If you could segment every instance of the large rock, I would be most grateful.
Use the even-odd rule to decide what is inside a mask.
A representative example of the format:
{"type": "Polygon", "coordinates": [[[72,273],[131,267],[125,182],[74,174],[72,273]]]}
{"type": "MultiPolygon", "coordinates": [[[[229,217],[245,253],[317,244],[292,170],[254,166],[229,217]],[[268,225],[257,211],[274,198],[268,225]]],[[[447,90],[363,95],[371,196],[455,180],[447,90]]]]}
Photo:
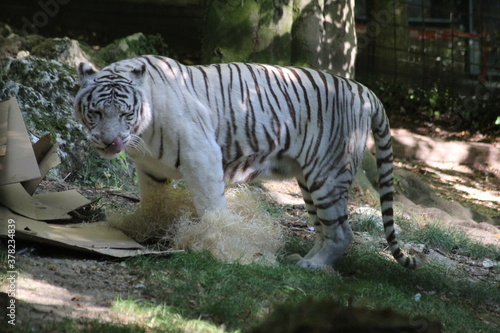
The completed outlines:
{"type": "Polygon", "coordinates": [[[425,184],[419,176],[409,171],[397,169],[395,173],[397,177],[396,193],[395,200],[401,202],[411,208],[422,207],[426,207],[427,214],[435,220],[440,220],[446,222],[487,222],[492,223],[491,218],[486,217],[471,209],[463,206],[457,202],[448,201],[437,195],[430,187],[425,184]]]}
{"type": "Polygon", "coordinates": [[[84,51],[79,42],[66,37],[64,38],[49,38],[32,48],[31,55],[43,58],[56,60],[73,68],[75,68],[82,62],[87,63],[97,68],[104,66],[103,62],[91,57],[87,52],[90,50],[84,51]]]}
{"type": "Polygon", "coordinates": [[[392,130],[393,140],[394,155],[405,159],[424,161],[427,163],[432,162],[440,162],[453,163],[458,165],[481,166],[480,170],[487,168],[493,173],[500,174],[500,148],[489,144],[473,142],[463,142],[453,141],[447,142],[438,138],[432,138],[415,134],[403,129],[392,130]]]}
{"type": "Polygon", "coordinates": [[[71,67],[75,67],[81,62],[91,63],[96,67],[106,65],[96,57],[95,52],[90,47],[80,44],[78,41],[67,38],[48,38],[38,35],[25,35],[21,32],[17,32],[8,25],[0,23],[0,59],[11,58],[22,58],[31,55],[46,59],[56,60],[71,67]]]}
{"type": "Polygon", "coordinates": [[[34,35],[22,36],[14,31],[10,26],[6,24],[0,23],[0,59],[13,57],[14,59],[20,51],[28,51],[32,49],[32,48],[45,40],[45,38],[38,35],[34,35]]]}

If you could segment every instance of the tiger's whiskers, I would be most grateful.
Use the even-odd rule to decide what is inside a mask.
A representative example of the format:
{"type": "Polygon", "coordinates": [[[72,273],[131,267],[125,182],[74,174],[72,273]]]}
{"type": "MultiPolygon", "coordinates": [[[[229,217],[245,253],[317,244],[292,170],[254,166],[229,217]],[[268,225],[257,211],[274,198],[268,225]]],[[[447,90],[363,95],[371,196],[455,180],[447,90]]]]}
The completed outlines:
{"type": "Polygon", "coordinates": [[[143,156],[147,153],[150,154],[151,154],[151,152],[149,148],[142,138],[136,135],[131,134],[131,139],[128,145],[131,148],[135,149],[139,152],[141,152],[143,156]]]}

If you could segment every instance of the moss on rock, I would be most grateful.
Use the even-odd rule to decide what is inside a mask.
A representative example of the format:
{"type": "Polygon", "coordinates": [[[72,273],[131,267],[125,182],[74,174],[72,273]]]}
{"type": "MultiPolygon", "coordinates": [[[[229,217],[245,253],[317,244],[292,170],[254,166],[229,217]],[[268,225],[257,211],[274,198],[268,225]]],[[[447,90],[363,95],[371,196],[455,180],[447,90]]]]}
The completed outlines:
{"type": "Polygon", "coordinates": [[[114,42],[98,51],[97,55],[104,63],[109,64],[121,60],[147,54],[160,55],[167,55],[168,51],[167,46],[160,35],[145,35],[140,32],[127,37],[115,40],[114,42]]]}
{"type": "Polygon", "coordinates": [[[105,64],[99,61],[95,61],[92,56],[88,54],[92,50],[89,48],[83,48],[78,41],[66,38],[47,38],[31,48],[31,55],[42,58],[56,60],[69,66],[75,68],[82,62],[89,63],[95,67],[103,67],[105,64]]]}
{"type": "Polygon", "coordinates": [[[291,32],[293,20],[293,3],[281,1],[246,1],[238,2],[225,0],[212,3],[209,7],[205,24],[211,28],[205,31],[202,49],[204,63],[229,62],[246,62],[269,63],[283,65],[290,65],[291,59],[291,32]],[[238,11],[238,15],[233,14],[238,11]]]}

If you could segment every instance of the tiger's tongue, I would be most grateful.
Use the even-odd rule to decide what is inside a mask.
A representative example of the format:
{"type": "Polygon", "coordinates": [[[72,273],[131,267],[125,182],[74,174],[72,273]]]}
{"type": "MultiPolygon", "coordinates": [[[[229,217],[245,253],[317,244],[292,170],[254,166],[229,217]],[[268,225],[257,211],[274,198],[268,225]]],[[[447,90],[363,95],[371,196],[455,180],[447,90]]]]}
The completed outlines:
{"type": "Polygon", "coordinates": [[[118,136],[113,141],[105,150],[108,153],[112,154],[116,154],[120,153],[123,149],[123,142],[122,138],[118,136]]]}

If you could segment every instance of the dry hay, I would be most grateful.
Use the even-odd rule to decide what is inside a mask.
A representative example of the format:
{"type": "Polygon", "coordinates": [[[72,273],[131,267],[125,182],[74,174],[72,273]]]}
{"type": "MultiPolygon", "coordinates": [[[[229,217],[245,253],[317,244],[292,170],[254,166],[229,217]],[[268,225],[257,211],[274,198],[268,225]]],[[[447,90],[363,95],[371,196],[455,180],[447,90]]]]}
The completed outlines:
{"type": "Polygon", "coordinates": [[[161,191],[150,196],[141,204],[136,212],[130,215],[112,214],[109,219],[111,226],[121,230],[131,237],[140,242],[151,240],[164,244],[168,243],[173,249],[194,250],[209,250],[217,259],[244,264],[255,262],[272,263],[276,262],[276,255],[284,243],[284,239],[280,223],[269,215],[262,206],[263,194],[259,194],[245,186],[230,188],[226,190],[227,208],[207,213],[201,219],[197,218],[188,190],[184,188],[175,188],[171,185],[167,185],[161,191]]]}
{"type": "Polygon", "coordinates": [[[136,211],[130,214],[117,211],[108,212],[108,222],[111,227],[121,230],[128,236],[141,243],[159,242],[161,246],[167,245],[168,241],[164,234],[173,227],[174,222],[182,216],[194,214],[195,210],[191,197],[187,189],[176,186],[170,183],[152,192],[141,202],[136,211]]]}

